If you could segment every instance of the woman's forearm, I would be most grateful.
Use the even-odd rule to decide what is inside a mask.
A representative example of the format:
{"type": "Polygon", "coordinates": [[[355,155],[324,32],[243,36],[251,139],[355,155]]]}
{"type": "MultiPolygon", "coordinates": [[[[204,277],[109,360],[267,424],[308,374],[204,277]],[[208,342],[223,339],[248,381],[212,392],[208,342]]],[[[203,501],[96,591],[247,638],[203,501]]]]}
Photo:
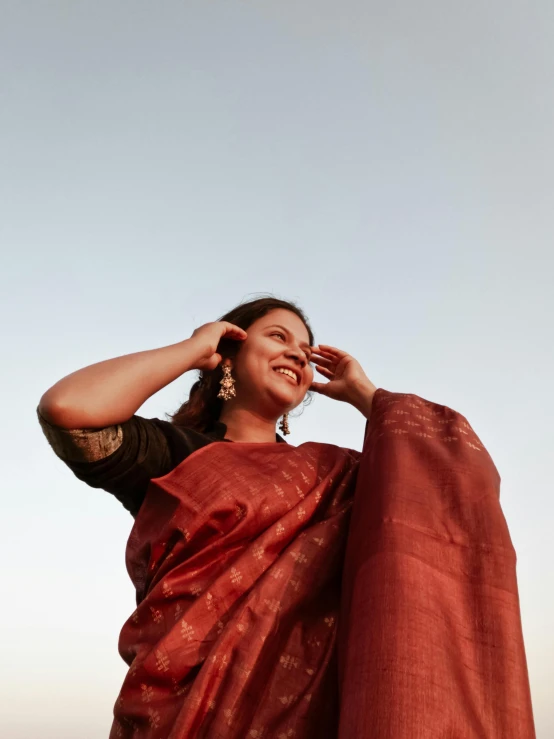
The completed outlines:
{"type": "Polygon", "coordinates": [[[199,355],[199,345],[192,338],[161,348],[134,353],[96,363],[76,371],[58,381],[40,398],[39,409],[41,415],[52,424],[66,428],[100,428],[123,422],[131,418],[147,399],[188,370],[193,369],[199,355]]]}

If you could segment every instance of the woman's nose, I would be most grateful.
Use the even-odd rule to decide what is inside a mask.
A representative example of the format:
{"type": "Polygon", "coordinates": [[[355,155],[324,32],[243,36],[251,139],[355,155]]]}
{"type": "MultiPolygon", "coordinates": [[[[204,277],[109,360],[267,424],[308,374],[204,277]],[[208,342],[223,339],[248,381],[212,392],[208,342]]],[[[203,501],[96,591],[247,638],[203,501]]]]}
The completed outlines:
{"type": "Polygon", "coordinates": [[[300,364],[302,368],[307,364],[307,360],[302,351],[303,350],[291,348],[287,353],[287,356],[296,360],[300,364]]]}

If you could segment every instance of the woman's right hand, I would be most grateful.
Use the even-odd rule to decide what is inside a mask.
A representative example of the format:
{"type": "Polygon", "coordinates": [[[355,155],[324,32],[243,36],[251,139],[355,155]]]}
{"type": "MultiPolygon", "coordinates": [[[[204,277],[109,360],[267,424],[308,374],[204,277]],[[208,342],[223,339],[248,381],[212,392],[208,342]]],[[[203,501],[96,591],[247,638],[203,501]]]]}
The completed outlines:
{"type": "Polygon", "coordinates": [[[223,338],[240,341],[246,339],[247,335],[246,331],[232,323],[225,321],[218,321],[205,324],[195,329],[189,340],[198,347],[198,358],[191,369],[205,370],[208,371],[215,369],[222,360],[222,355],[217,352],[218,345],[223,338]]]}

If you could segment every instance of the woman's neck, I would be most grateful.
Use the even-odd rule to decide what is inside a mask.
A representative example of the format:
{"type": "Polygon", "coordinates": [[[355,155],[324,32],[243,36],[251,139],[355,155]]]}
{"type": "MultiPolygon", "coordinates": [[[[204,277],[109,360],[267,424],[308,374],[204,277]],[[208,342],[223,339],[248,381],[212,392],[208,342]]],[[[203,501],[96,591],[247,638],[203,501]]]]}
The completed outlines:
{"type": "Polygon", "coordinates": [[[224,406],[221,412],[219,420],[227,426],[225,438],[238,442],[258,443],[271,442],[276,442],[276,420],[263,417],[247,409],[241,408],[228,408],[224,406]]]}

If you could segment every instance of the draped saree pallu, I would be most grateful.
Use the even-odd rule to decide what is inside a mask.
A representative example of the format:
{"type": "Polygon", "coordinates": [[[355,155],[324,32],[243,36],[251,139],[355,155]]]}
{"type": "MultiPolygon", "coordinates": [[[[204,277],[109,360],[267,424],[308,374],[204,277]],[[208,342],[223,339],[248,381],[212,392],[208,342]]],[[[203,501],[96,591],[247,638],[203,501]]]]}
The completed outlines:
{"type": "Polygon", "coordinates": [[[115,705],[111,739],[273,739],[531,739],[535,737],[516,581],[516,557],[499,501],[500,477],[490,457],[463,415],[414,395],[376,391],[362,452],[312,441],[296,447],[287,444],[214,442],[194,452],[168,475],[152,480],[127,544],[127,567],[137,591],[137,609],[122,628],[119,649],[130,667],[115,705]]]}

